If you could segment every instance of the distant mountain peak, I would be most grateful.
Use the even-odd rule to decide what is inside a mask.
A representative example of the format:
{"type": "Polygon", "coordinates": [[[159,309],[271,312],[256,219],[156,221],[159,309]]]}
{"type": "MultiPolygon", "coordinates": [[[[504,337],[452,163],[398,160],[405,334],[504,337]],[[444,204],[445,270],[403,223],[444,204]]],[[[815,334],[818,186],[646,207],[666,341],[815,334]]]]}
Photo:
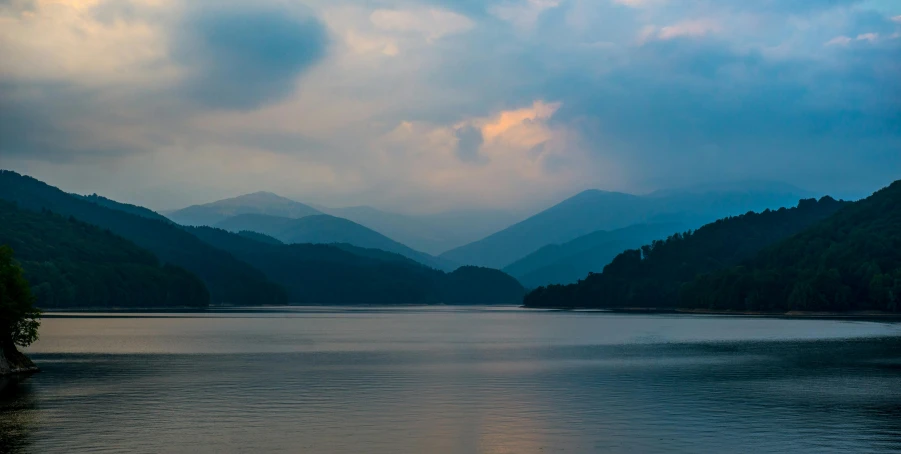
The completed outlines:
{"type": "Polygon", "coordinates": [[[270,192],[261,191],[204,204],[190,206],[186,208],[169,213],[169,218],[180,224],[187,225],[213,225],[229,217],[245,214],[262,214],[290,218],[294,219],[312,215],[322,214],[322,212],[310,206],[270,192]]]}

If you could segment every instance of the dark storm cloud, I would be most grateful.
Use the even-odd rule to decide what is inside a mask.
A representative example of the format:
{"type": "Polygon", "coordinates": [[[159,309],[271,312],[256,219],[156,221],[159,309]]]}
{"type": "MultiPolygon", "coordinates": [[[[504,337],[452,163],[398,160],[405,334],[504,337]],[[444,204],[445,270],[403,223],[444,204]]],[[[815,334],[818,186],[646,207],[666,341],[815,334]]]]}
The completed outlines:
{"type": "MultiPolygon", "coordinates": [[[[781,180],[814,190],[875,189],[901,174],[901,24],[890,18],[901,14],[893,0],[669,0],[627,5],[610,0],[430,0],[426,2],[317,0],[309,5],[321,17],[291,3],[267,4],[243,1],[189,2],[170,9],[135,0],[102,2],[93,11],[94,18],[109,27],[147,26],[160,36],[163,61],[140,61],[157,67],[153,77],[94,78],[94,71],[75,81],[49,74],[54,85],[35,81],[26,69],[12,84],[2,79],[16,73],[0,71],[0,157],[73,163],[59,168],[60,173],[80,165],[91,168],[91,157],[173,148],[172,155],[187,160],[237,148],[232,156],[255,156],[262,163],[290,155],[304,158],[281,167],[288,173],[310,164],[333,170],[335,188],[350,183],[375,199],[422,193],[428,164],[416,169],[417,181],[405,165],[379,153],[380,139],[404,121],[444,130],[531,106],[537,101],[561,105],[545,124],[565,141],[534,145],[527,157],[547,156],[540,171],[565,173],[577,165],[594,181],[574,181],[570,187],[550,187],[563,192],[588,186],[633,191],[728,180],[781,180]],[[432,36],[416,19],[440,17],[431,8],[450,9],[473,22],[465,31],[432,36]],[[323,117],[296,127],[283,117],[322,108],[323,117]],[[398,12],[397,23],[379,27],[370,16],[377,8],[398,12]],[[274,110],[236,115],[221,110],[253,110],[285,101],[274,110]],[[297,85],[310,84],[302,99],[288,99],[297,85]],[[395,47],[392,55],[380,52],[388,43],[395,47]]],[[[455,128],[458,160],[490,168],[507,164],[493,157],[476,127],[455,128]]],[[[502,183],[522,193],[546,190],[533,180],[512,178],[502,183]]],[[[30,1],[0,0],[0,15],[36,3],[30,1]]],[[[215,166],[204,166],[212,188],[221,182],[215,166]]],[[[256,182],[267,185],[273,178],[267,173],[256,182]]],[[[473,171],[475,167],[463,164],[457,171],[473,171]]],[[[219,189],[234,191],[231,181],[219,189]]]]}
{"type": "MultiPolygon", "coordinates": [[[[771,60],[754,51],[736,52],[723,43],[709,43],[687,39],[651,43],[636,50],[625,64],[600,78],[574,73],[547,84],[548,96],[565,101],[554,122],[582,125],[582,133],[600,155],[612,156],[630,171],[631,180],[646,186],[682,184],[707,178],[765,176],[787,179],[816,188],[826,185],[825,176],[834,175],[833,169],[843,169],[844,179],[861,181],[868,175],[877,181],[888,182],[901,170],[901,153],[890,153],[901,144],[900,49],[898,40],[859,49],[837,49],[840,64],[811,60],[771,60]]],[[[844,183],[832,180],[834,187],[844,183]]]]}
{"type": "Polygon", "coordinates": [[[68,89],[65,85],[53,84],[18,84],[0,81],[0,151],[0,155],[8,158],[22,156],[32,159],[50,159],[66,161],[84,158],[86,153],[115,153],[119,150],[96,147],[86,148],[78,141],[74,139],[74,132],[62,124],[61,120],[67,116],[76,114],[86,103],[86,99],[68,89]]]}
{"type": "Polygon", "coordinates": [[[252,109],[287,96],[293,91],[296,78],[323,58],[328,44],[328,36],[323,24],[313,17],[298,19],[276,9],[268,10],[245,10],[199,11],[190,15],[182,26],[173,45],[172,54],[176,61],[190,70],[190,77],[183,90],[189,97],[208,107],[219,108],[252,109]]]}

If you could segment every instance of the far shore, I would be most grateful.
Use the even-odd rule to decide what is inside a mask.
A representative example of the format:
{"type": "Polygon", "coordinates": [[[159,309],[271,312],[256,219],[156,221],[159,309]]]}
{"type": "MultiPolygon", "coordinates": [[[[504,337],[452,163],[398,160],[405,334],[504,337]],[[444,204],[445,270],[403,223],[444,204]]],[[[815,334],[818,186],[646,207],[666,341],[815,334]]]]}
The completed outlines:
{"type": "Polygon", "coordinates": [[[535,309],[569,311],[590,311],[631,314],[674,314],[697,315],[719,315],[761,317],[788,318],[871,319],[896,319],[901,320],[901,313],[877,311],[851,311],[845,312],[823,311],[794,311],[780,312],[744,311],[700,309],[676,308],[603,308],[581,307],[560,308],[534,307],[536,308],[524,307],[530,309],[535,309]]]}

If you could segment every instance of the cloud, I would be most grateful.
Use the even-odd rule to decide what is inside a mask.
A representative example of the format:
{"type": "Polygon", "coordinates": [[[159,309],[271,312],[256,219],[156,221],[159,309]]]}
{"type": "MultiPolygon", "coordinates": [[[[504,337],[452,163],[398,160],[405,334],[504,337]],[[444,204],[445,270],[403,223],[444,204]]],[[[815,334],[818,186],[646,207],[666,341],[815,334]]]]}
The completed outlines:
{"type": "Polygon", "coordinates": [[[293,91],[296,78],[324,58],[328,43],[325,27],[315,17],[297,18],[278,10],[225,10],[218,11],[203,10],[190,13],[172,47],[172,54],[176,62],[187,68],[187,79],[183,89],[188,96],[204,105],[216,108],[251,109],[282,98],[293,91]]]}
{"type": "Polygon", "coordinates": [[[241,2],[237,0],[20,1],[0,3],[0,62],[0,93],[0,165],[31,173],[79,192],[102,192],[162,209],[258,190],[270,190],[303,200],[336,205],[367,204],[408,211],[481,206],[536,206],[589,187],[635,192],[723,179],[780,179],[818,191],[874,189],[894,178],[901,165],[901,57],[898,21],[869,2],[846,0],[515,1],[433,0],[418,3],[399,0],[318,0],[241,2]]]}
{"type": "Polygon", "coordinates": [[[521,29],[530,28],[534,26],[545,11],[556,8],[560,5],[561,0],[507,0],[505,2],[491,6],[488,10],[495,16],[501,19],[512,23],[521,29]]]}
{"type": "Polygon", "coordinates": [[[853,41],[852,40],[852,39],[846,36],[838,36],[834,38],[833,38],[825,43],[825,45],[829,46],[830,45],[846,45],[853,41]]]}
{"type": "Polygon", "coordinates": [[[694,37],[703,36],[712,33],[721,31],[721,26],[712,20],[698,19],[700,20],[691,20],[678,23],[673,25],[662,27],[658,34],[658,39],[665,40],[681,37],[694,37]]]}
{"type": "Polygon", "coordinates": [[[474,26],[473,22],[465,16],[451,12],[438,9],[416,10],[393,10],[379,9],[371,13],[370,20],[378,29],[399,32],[411,32],[423,35],[430,41],[438,39],[446,35],[464,32],[470,29],[474,26]]]}
{"type": "Polygon", "coordinates": [[[484,141],[481,130],[473,126],[464,124],[455,129],[455,135],[457,139],[457,155],[461,161],[468,162],[478,162],[482,160],[482,156],[480,156],[480,149],[484,141]]]}
{"type": "Polygon", "coordinates": [[[643,43],[653,40],[670,40],[679,38],[700,37],[719,32],[722,30],[722,25],[711,19],[693,19],[658,28],[653,25],[647,25],[642,28],[639,33],[638,42],[643,43]]]}
{"type": "Polygon", "coordinates": [[[540,100],[534,102],[532,106],[513,110],[503,111],[493,118],[482,121],[481,133],[486,142],[505,142],[515,146],[524,147],[533,147],[550,139],[548,130],[544,127],[543,122],[551,118],[560,107],[562,103],[546,103],[540,100]]]}

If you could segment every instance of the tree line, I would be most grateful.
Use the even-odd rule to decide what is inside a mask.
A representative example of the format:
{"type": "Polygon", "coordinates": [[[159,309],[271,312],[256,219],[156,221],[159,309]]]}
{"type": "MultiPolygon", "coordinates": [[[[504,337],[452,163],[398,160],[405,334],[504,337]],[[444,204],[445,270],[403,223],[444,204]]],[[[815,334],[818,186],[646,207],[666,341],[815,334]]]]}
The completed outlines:
{"type": "Polygon", "coordinates": [[[849,204],[829,197],[818,200],[812,199],[802,200],[793,208],[766,211],[721,219],[693,231],[675,234],[665,239],[655,241],[638,249],[628,250],[618,255],[599,273],[591,274],[576,284],[541,287],[528,294],[524,300],[526,306],[535,307],[654,308],[671,308],[697,305],[695,300],[683,300],[683,288],[705,274],[737,265],[753,257],[765,248],[800,232],[832,216],[849,204]]]}

